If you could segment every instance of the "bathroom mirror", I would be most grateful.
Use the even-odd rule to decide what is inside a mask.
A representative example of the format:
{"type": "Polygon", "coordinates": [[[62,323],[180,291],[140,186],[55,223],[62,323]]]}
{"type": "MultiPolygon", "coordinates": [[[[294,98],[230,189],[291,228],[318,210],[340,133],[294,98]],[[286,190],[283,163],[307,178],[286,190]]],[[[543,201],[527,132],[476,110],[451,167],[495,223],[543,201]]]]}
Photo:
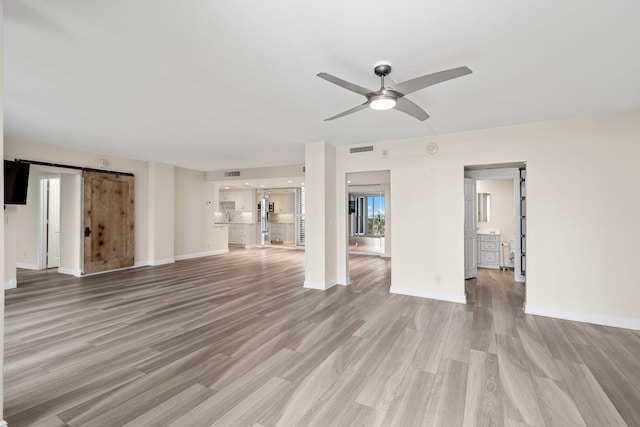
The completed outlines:
{"type": "Polygon", "coordinates": [[[490,222],[491,201],[491,197],[489,193],[478,193],[477,196],[478,218],[478,222],[490,222]]]}

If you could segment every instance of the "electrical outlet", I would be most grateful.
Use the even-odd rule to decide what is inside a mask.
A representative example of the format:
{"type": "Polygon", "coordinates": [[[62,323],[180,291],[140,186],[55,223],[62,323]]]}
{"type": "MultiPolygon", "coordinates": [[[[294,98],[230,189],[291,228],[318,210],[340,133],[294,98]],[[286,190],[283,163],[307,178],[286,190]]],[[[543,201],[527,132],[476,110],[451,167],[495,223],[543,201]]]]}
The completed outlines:
{"type": "Polygon", "coordinates": [[[435,283],[439,285],[442,284],[442,276],[440,274],[436,274],[435,277],[435,283]]]}

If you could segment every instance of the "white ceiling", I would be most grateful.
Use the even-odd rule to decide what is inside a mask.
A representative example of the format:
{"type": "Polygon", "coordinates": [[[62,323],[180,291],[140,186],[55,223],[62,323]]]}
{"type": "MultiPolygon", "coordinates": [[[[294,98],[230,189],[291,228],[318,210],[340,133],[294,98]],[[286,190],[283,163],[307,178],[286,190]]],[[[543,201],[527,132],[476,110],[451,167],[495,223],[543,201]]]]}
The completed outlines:
{"type": "Polygon", "coordinates": [[[640,108],[639,1],[631,0],[500,1],[404,0],[385,2],[378,0],[304,2],[292,0],[194,1],[138,0],[84,1],[13,0],[5,2],[5,133],[10,137],[144,160],[154,160],[202,170],[217,170],[303,163],[305,142],[324,140],[336,144],[359,143],[468,130],[535,121],[640,108]],[[322,120],[363,102],[364,98],[315,77],[322,70],[365,87],[378,88],[372,64],[385,59],[393,64],[392,78],[397,82],[436,71],[467,65],[473,74],[419,91],[409,97],[432,116],[423,123],[395,110],[382,112],[368,109],[328,123],[322,120]]]}

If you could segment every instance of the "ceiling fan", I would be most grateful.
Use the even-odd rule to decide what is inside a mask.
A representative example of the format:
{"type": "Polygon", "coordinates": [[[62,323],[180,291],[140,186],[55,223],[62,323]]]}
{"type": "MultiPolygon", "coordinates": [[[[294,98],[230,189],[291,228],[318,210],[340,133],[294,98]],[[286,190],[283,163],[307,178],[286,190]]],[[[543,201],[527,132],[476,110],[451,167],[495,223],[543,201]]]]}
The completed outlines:
{"type": "Polygon", "coordinates": [[[423,109],[406,97],[406,95],[436,84],[472,73],[470,69],[465,66],[421,76],[395,85],[391,87],[385,87],[384,78],[391,73],[391,64],[381,63],[374,67],[374,73],[381,78],[381,86],[379,90],[374,91],[344,80],[327,73],[321,72],[317,76],[346,89],[364,96],[368,99],[362,104],[323,120],[330,121],[351,114],[369,107],[376,110],[385,110],[394,108],[422,121],[430,117],[423,109]]]}

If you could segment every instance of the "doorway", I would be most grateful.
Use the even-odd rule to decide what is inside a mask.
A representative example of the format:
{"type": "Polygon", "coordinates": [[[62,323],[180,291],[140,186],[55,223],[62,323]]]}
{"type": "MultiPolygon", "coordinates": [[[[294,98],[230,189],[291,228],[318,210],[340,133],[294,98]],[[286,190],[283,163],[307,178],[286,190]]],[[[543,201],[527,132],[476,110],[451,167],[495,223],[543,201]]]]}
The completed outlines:
{"type": "Polygon", "coordinates": [[[260,242],[262,246],[273,246],[293,249],[304,246],[304,236],[305,232],[304,221],[304,187],[297,188],[271,188],[258,191],[259,198],[258,205],[258,215],[260,219],[261,237],[260,242]]]}
{"type": "Polygon", "coordinates": [[[354,254],[374,255],[386,257],[390,256],[390,186],[389,171],[380,171],[349,173],[346,175],[347,185],[347,218],[348,254],[354,254]]]}
{"type": "Polygon", "coordinates": [[[46,175],[40,177],[40,185],[39,189],[40,197],[39,226],[39,236],[38,269],[56,268],[60,267],[60,243],[61,239],[60,210],[60,204],[61,182],[60,175],[46,175]]]}
{"type": "Polygon", "coordinates": [[[514,282],[525,283],[526,267],[526,162],[514,163],[465,166],[464,170],[465,186],[465,278],[475,277],[475,274],[469,275],[473,268],[513,269],[514,282]],[[474,188],[475,199],[471,193],[474,208],[469,210],[469,188],[474,188]],[[470,226],[477,231],[474,233],[467,232],[470,226]]]}

